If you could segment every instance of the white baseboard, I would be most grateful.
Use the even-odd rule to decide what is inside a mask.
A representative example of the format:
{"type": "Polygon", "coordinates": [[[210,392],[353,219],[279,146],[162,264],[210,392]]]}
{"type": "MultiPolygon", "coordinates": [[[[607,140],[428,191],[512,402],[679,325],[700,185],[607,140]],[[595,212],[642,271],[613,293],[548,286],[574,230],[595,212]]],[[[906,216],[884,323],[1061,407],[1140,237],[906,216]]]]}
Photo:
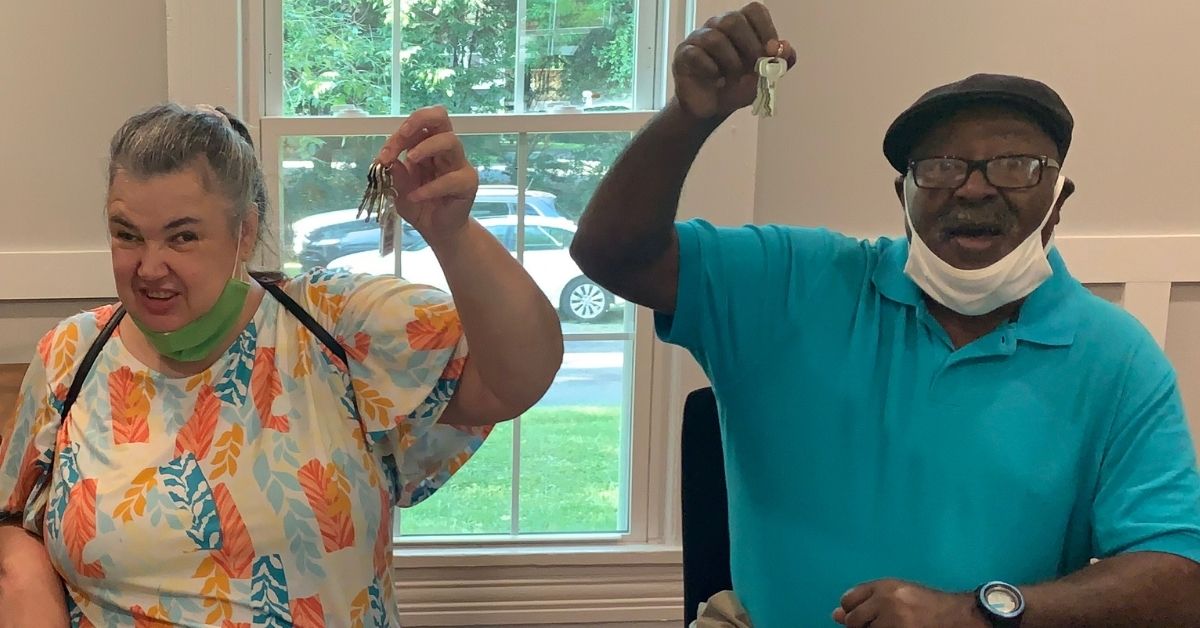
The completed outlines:
{"type": "Polygon", "coordinates": [[[402,624],[409,627],[486,626],[604,626],[677,625],[682,619],[682,574],[679,550],[664,549],[631,552],[617,549],[600,551],[507,553],[495,550],[481,554],[462,551],[451,554],[435,552],[424,556],[398,555],[395,576],[402,624]]]}

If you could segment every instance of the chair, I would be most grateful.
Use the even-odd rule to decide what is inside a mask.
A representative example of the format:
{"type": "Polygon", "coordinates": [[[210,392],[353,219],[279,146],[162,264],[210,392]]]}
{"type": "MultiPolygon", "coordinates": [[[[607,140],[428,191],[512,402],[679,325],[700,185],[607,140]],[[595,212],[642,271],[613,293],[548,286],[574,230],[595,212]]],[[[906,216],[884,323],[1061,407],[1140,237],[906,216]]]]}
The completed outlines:
{"type": "Polygon", "coordinates": [[[28,364],[0,364],[0,439],[3,439],[9,428],[9,423],[13,420],[16,410],[16,400],[24,374],[28,367],[28,364]]]}
{"type": "Polygon", "coordinates": [[[681,440],[681,514],[685,627],[696,618],[698,605],[719,591],[732,589],[730,570],[728,504],[723,453],[716,400],[712,388],[702,388],[689,393],[684,406],[681,440]]]}

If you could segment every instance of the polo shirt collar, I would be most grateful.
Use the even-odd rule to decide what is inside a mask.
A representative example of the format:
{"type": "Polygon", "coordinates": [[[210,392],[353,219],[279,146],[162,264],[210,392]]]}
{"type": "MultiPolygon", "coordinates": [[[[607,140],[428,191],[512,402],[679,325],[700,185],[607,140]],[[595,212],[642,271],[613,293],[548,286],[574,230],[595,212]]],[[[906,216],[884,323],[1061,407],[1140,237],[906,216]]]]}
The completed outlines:
{"type": "MultiPolygon", "coordinates": [[[[1053,274],[1027,297],[1020,309],[1013,331],[1017,339],[1039,344],[1058,346],[1071,345],[1078,325],[1078,314],[1074,304],[1078,282],[1070,274],[1056,247],[1047,254],[1053,274]]],[[[885,245],[878,264],[872,276],[872,281],[876,288],[884,297],[901,304],[915,308],[923,307],[923,294],[919,287],[904,272],[909,250],[908,239],[884,240],[880,243],[885,245]]]]}

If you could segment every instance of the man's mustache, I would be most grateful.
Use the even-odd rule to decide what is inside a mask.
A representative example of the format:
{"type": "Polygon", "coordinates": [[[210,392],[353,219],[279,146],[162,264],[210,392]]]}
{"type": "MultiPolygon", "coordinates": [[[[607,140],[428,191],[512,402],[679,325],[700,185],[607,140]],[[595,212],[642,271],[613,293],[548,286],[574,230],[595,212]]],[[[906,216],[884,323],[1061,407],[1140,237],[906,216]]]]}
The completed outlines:
{"type": "Polygon", "coordinates": [[[939,211],[935,219],[935,225],[938,230],[945,231],[964,229],[984,229],[997,231],[1001,233],[1009,233],[1016,230],[1019,226],[1018,212],[1000,199],[985,204],[971,205],[952,201],[939,211]]]}

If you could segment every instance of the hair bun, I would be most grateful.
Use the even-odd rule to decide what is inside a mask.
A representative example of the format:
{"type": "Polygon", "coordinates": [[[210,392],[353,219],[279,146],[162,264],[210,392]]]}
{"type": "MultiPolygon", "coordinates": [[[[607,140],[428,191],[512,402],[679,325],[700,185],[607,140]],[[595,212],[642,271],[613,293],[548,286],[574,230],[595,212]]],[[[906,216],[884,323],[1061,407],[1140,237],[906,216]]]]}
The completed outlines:
{"type": "Polygon", "coordinates": [[[254,142],[247,126],[239,119],[234,115],[229,112],[222,106],[216,106],[214,109],[222,115],[233,129],[253,148],[254,142]]]}

